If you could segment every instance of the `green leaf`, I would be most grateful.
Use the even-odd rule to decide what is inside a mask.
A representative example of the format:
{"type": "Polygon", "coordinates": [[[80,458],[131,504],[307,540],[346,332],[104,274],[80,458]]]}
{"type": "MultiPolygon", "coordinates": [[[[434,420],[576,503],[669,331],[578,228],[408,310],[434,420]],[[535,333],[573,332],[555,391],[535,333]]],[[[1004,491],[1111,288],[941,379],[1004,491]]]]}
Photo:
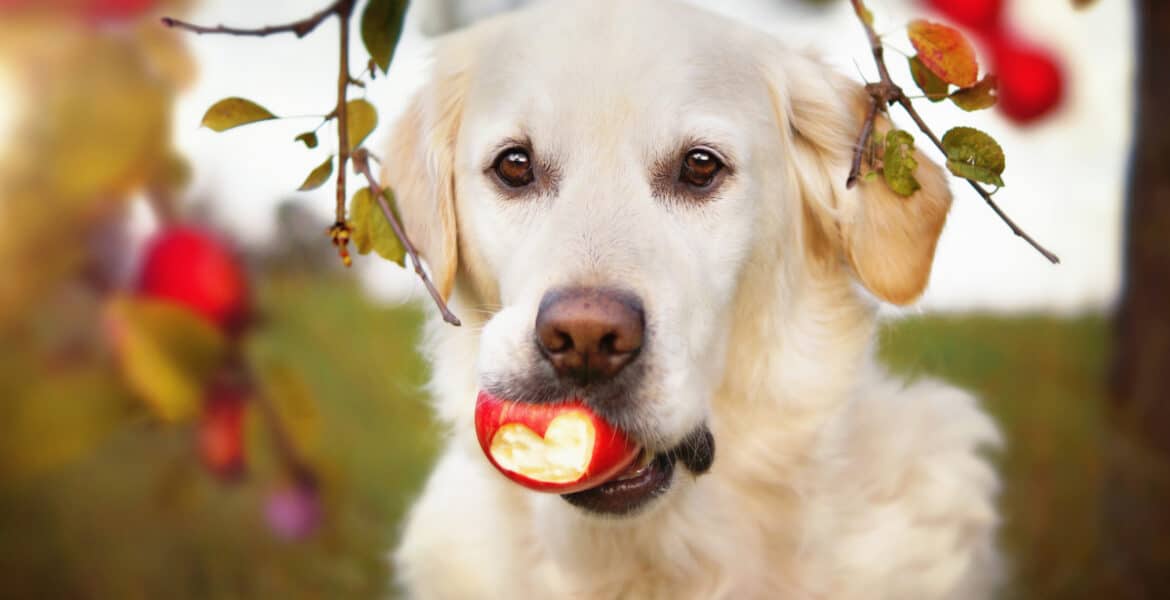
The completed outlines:
{"type": "Polygon", "coordinates": [[[348,142],[350,151],[356,149],[372,131],[376,127],[378,118],[376,109],[368,101],[361,99],[348,101],[346,110],[348,142]]]}
{"type": "Polygon", "coordinates": [[[302,133],[295,137],[294,141],[298,141],[304,143],[307,148],[312,149],[316,148],[318,144],[318,139],[315,132],[310,131],[302,133]]]}
{"type": "Polygon", "coordinates": [[[942,138],[943,149],[948,159],[947,166],[950,171],[957,176],[1001,187],[1005,184],[1000,177],[1005,168],[1005,157],[1001,147],[991,136],[979,130],[968,127],[957,127],[948,131],[942,138]]]}
{"type": "Polygon", "coordinates": [[[221,99],[206,111],[201,124],[215,131],[220,132],[243,125],[256,122],[274,119],[276,116],[265,108],[249,100],[236,97],[221,99]]]}
{"type": "Polygon", "coordinates": [[[198,413],[205,385],[215,370],[221,366],[227,354],[228,342],[224,334],[185,307],[165,301],[121,297],[111,301],[107,308],[105,324],[112,340],[124,378],[129,386],[160,419],[169,422],[184,421],[198,413]]]}
{"type": "Polygon", "coordinates": [[[978,65],[973,47],[961,32],[948,26],[919,19],[911,22],[908,27],[908,37],[918,53],[919,60],[931,71],[943,80],[961,87],[968,87],[975,84],[978,76],[978,65]]]}
{"type": "Polygon", "coordinates": [[[995,105],[997,98],[997,78],[993,75],[987,75],[978,83],[974,86],[960,89],[949,95],[953,103],[962,109],[969,112],[988,108],[995,105]]]}
{"type": "MultiPolygon", "coordinates": [[[[360,254],[367,254],[371,251],[404,267],[405,250],[401,242],[375,200],[369,187],[365,187],[355,193],[350,202],[349,211],[350,224],[352,231],[351,238],[360,254]]],[[[397,218],[398,213],[393,193],[388,188],[382,193],[397,218]]]]}
{"type": "Polygon", "coordinates": [[[919,88],[931,102],[941,102],[947,98],[948,84],[936,75],[922,63],[919,57],[915,56],[908,59],[909,66],[913,79],[919,88]]]}
{"type": "Polygon", "coordinates": [[[298,189],[298,191],[308,191],[318,188],[328,181],[333,172],[333,157],[331,154],[325,161],[313,169],[298,189]]]}
{"type": "Polygon", "coordinates": [[[370,0],[361,16],[361,34],[362,40],[372,60],[385,74],[388,70],[397,44],[401,34],[408,5],[408,0],[370,0]]]}
{"type": "Polygon", "coordinates": [[[920,185],[914,176],[917,166],[914,156],[914,137],[904,130],[890,130],[886,135],[885,150],[883,158],[883,176],[889,188],[896,193],[904,197],[910,195],[919,189],[920,185]]]}

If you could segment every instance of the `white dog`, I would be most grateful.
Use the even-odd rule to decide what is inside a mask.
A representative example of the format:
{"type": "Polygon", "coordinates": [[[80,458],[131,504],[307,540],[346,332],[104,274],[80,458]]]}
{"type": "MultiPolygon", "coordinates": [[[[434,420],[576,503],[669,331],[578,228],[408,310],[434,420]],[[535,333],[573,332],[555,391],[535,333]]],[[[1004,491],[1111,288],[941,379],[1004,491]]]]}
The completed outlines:
{"type": "Polygon", "coordinates": [[[998,432],[969,395],[937,382],[899,383],[886,374],[873,357],[878,301],[906,304],[923,292],[950,202],[946,179],[937,165],[918,155],[920,191],[903,199],[879,181],[843,186],[866,104],[862,88],[809,57],[786,49],[771,37],[683,4],[646,0],[583,0],[547,3],[487,21],[440,40],[431,83],[418,95],[396,129],[386,161],[386,179],[396,188],[405,224],[464,327],[431,322],[427,342],[438,414],[451,431],[447,446],[409,518],[395,560],[400,584],[416,598],[693,598],[956,599],[989,597],[1000,574],[995,545],[997,477],[979,449],[997,443],[998,432]],[[473,422],[477,390],[535,402],[580,397],[654,456],[635,484],[609,484],[565,497],[528,491],[495,472],[477,445],[473,422]],[[548,307],[564,301],[577,315],[554,332],[598,364],[591,373],[565,369],[539,328],[548,307]]]}

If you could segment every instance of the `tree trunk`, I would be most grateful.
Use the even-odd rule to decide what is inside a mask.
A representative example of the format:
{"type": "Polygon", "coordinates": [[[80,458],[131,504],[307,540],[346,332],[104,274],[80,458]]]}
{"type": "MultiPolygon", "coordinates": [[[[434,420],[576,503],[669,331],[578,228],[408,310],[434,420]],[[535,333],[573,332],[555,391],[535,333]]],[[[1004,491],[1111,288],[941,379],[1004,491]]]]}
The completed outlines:
{"type": "Polygon", "coordinates": [[[1125,598],[1170,598],[1170,127],[1167,115],[1170,110],[1170,3],[1166,0],[1136,0],[1137,59],[1136,116],[1125,228],[1124,284],[1116,318],[1110,404],[1104,515],[1105,549],[1125,598]]]}

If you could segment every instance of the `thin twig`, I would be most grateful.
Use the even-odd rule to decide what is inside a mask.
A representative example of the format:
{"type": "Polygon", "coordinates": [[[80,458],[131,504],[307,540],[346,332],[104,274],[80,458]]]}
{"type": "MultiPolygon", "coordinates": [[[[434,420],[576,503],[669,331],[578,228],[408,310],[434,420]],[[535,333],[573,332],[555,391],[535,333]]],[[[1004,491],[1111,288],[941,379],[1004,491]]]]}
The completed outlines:
{"type": "Polygon", "coordinates": [[[349,68],[349,25],[354,0],[341,0],[336,5],[336,13],[340,20],[339,68],[337,86],[337,102],[335,110],[337,120],[338,140],[338,168],[337,172],[335,218],[336,224],[343,226],[346,222],[346,168],[350,155],[347,118],[347,94],[350,77],[349,68]]]}
{"type": "Polygon", "coordinates": [[[375,178],[369,164],[369,153],[363,148],[358,148],[353,155],[353,161],[355,170],[364,176],[369,184],[373,196],[376,200],[384,216],[401,242],[413,265],[416,273],[423,282],[428,292],[438,307],[444,320],[452,325],[461,326],[461,321],[449,309],[446,303],[421,265],[421,261],[416,249],[406,234],[402,225],[398,220],[389,206],[383,194],[384,189],[375,178]]]}
{"type": "Polygon", "coordinates": [[[241,28],[227,27],[221,24],[215,27],[200,26],[169,17],[162,17],[161,22],[169,28],[178,28],[198,34],[224,34],[236,36],[251,36],[262,37],[275,34],[286,33],[293,33],[299,38],[305,36],[314,30],[325,20],[333,14],[339,14],[342,5],[352,4],[352,0],[337,0],[327,7],[307,18],[283,25],[269,26],[258,28],[241,28]]]}
{"type": "MultiPolygon", "coordinates": [[[[879,82],[867,84],[865,88],[871,97],[872,101],[864,122],[858,145],[854,149],[854,155],[850,172],[846,183],[847,187],[852,187],[856,182],[859,175],[861,160],[873,128],[878,112],[877,108],[883,104],[899,104],[914,121],[921,132],[926,135],[939,150],[946,154],[941,141],[925,122],[913,107],[911,99],[905,95],[900,87],[893,83],[884,60],[883,43],[865,17],[868,12],[861,0],[850,0],[854,10],[866,33],[880,77],[879,82]]],[[[1015,235],[1019,236],[1053,264],[1060,263],[1059,258],[1041,245],[1016,224],[994,201],[989,193],[977,182],[968,178],[964,178],[1015,235]]]]}

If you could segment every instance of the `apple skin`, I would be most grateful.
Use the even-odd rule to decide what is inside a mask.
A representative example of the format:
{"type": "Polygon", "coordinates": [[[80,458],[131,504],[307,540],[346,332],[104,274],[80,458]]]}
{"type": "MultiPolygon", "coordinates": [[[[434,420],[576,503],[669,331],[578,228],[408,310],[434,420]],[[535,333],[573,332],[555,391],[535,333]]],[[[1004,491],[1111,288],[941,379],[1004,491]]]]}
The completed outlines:
{"type": "Polygon", "coordinates": [[[223,388],[213,388],[205,399],[202,417],[198,425],[197,436],[199,454],[205,466],[215,475],[224,480],[233,480],[242,476],[245,470],[244,426],[245,400],[243,393],[239,390],[223,388]]]}
{"type": "Polygon", "coordinates": [[[992,56],[998,81],[998,107],[1001,113],[1017,123],[1026,124],[1034,122],[1051,113],[1062,104],[1065,91],[1065,80],[1063,67],[1050,52],[1030,44],[1009,32],[998,32],[986,38],[992,50],[992,56]]]}
{"type": "Polygon", "coordinates": [[[1002,21],[1004,0],[926,0],[927,4],[948,17],[957,24],[982,32],[990,31],[999,27],[1002,21]]]}
{"type": "Polygon", "coordinates": [[[250,310],[248,283],[242,265],[226,243],[212,233],[196,227],[179,225],[167,228],[157,233],[146,245],[137,283],[137,291],[142,296],[171,301],[185,306],[226,332],[237,333],[246,325],[250,310]]]}
{"type": "Polygon", "coordinates": [[[475,413],[476,433],[483,453],[500,472],[513,481],[531,490],[550,493],[567,494],[591,488],[612,478],[631,464],[638,456],[640,448],[622,432],[598,416],[582,402],[574,400],[556,404],[536,404],[508,401],[482,391],[478,394],[475,413]],[[492,442],[497,432],[506,425],[513,424],[525,426],[538,436],[543,438],[553,420],[566,415],[583,416],[591,424],[594,433],[592,453],[586,467],[578,479],[562,482],[538,480],[502,466],[492,454],[492,442]]]}

